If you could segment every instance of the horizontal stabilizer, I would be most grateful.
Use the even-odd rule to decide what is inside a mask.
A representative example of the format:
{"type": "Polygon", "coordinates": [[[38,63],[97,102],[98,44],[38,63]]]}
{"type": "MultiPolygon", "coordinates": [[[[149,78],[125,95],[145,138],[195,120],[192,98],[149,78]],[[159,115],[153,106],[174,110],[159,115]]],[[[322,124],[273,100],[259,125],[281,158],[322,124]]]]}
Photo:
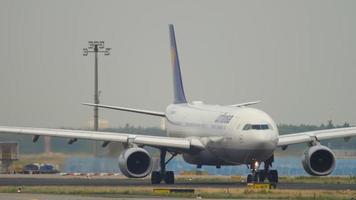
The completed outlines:
{"type": "Polygon", "coordinates": [[[252,105],[257,104],[261,102],[259,99],[258,101],[254,101],[248,102],[237,104],[230,105],[230,106],[237,107],[243,107],[252,105]]]}
{"type": "Polygon", "coordinates": [[[86,103],[82,103],[80,104],[90,106],[103,108],[117,110],[131,112],[143,114],[156,116],[165,117],[165,113],[164,112],[160,112],[147,110],[136,109],[132,108],[122,107],[114,106],[99,104],[86,103]]]}

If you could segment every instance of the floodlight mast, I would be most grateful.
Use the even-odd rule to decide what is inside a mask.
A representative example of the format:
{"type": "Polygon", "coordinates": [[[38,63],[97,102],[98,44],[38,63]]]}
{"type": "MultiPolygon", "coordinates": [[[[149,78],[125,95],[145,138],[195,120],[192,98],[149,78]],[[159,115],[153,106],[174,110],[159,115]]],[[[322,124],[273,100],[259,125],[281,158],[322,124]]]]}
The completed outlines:
{"type": "MultiPolygon", "coordinates": [[[[106,56],[110,55],[111,48],[105,48],[104,50],[104,41],[89,41],[88,44],[88,48],[83,48],[83,56],[87,56],[90,53],[94,53],[95,57],[94,76],[94,104],[99,104],[99,99],[98,80],[98,53],[102,53],[106,56]]],[[[98,107],[94,105],[94,130],[98,132],[99,126],[99,118],[98,107]]],[[[94,148],[94,154],[97,155],[97,146],[95,141],[94,148]]]]}

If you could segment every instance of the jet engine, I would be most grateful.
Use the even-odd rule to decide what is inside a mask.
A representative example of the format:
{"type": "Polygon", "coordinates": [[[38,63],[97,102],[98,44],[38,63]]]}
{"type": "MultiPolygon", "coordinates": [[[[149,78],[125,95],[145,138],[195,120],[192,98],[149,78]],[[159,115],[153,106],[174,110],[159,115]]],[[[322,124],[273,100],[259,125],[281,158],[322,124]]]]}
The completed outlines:
{"type": "Polygon", "coordinates": [[[335,156],[334,154],[328,147],[320,145],[316,145],[306,149],[302,157],[302,163],[305,170],[308,174],[316,176],[324,176],[328,175],[333,172],[333,171],[335,167],[335,156]]]}
{"type": "Polygon", "coordinates": [[[134,148],[129,148],[124,150],[120,155],[119,158],[119,162],[118,164],[121,171],[125,176],[132,178],[141,178],[146,176],[151,173],[152,169],[152,159],[150,155],[145,149],[136,147],[132,147],[134,148]]]}

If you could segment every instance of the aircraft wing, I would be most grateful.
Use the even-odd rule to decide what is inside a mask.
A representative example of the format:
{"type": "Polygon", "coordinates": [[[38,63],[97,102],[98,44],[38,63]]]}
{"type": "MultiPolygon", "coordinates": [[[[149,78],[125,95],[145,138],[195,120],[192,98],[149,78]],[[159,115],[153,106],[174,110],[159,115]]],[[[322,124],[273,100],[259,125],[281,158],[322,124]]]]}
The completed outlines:
{"type": "Polygon", "coordinates": [[[58,137],[69,138],[84,139],[102,141],[118,142],[126,144],[132,143],[133,144],[149,146],[159,148],[163,147],[180,151],[199,150],[206,148],[197,138],[178,138],[172,137],[140,135],[123,133],[106,132],[94,131],[74,130],[58,129],[40,128],[18,127],[14,127],[0,126],[0,133],[21,134],[39,136],[45,136],[58,137]]]}
{"type": "Polygon", "coordinates": [[[287,146],[292,144],[305,143],[311,142],[317,140],[317,141],[331,139],[344,138],[347,142],[351,137],[356,136],[356,127],[350,127],[348,128],[342,128],[330,129],[314,131],[304,132],[292,134],[280,135],[279,138],[278,146],[283,147],[283,146],[287,146]]]}

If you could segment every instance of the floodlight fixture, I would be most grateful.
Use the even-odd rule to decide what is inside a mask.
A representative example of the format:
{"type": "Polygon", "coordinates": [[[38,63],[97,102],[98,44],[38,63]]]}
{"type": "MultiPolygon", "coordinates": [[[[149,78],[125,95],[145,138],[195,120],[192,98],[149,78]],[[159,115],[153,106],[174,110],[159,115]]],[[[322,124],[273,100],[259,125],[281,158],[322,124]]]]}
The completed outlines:
{"type": "Polygon", "coordinates": [[[88,54],[88,48],[83,48],[83,56],[87,56],[88,54]]]}
{"type": "Polygon", "coordinates": [[[105,55],[110,55],[111,48],[106,48],[104,54],[105,55]]]}

